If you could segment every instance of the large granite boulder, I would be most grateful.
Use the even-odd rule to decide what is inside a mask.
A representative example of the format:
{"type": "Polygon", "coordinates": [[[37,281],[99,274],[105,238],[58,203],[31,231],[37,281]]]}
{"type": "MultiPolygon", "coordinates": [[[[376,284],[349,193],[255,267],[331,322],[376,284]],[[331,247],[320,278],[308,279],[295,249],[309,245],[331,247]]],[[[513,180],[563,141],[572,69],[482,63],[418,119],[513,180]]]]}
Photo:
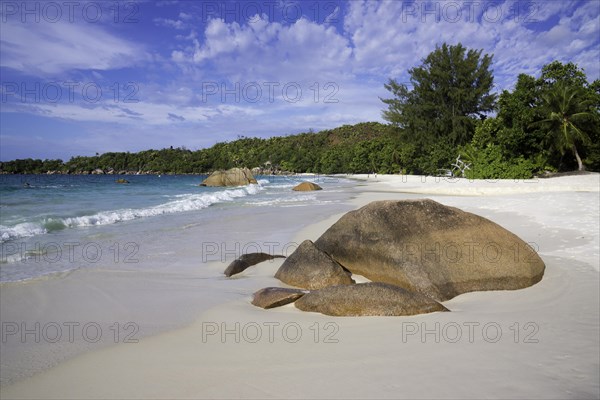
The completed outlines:
{"type": "Polygon", "coordinates": [[[318,289],[329,286],[335,285],[354,284],[350,272],[346,270],[325,253],[316,248],[312,241],[306,239],[300,245],[290,256],[288,256],[276,273],[275,277],[285,283],[294,286],[306,289],[318,289]]]}
{"type": "Polygon", "coordinates": [[[218,187],[227,186],[242,186],[250,184],[254,184],[258,183],[248,168],[233,168],[226,171],[215,171],[200,184],[200,186],[218,187]]]}
{"type": "Polygon", "coordinates": [[[291,190],[296,191],[311,191],[322,190],[322,187],[314,183],[310,182],[302,182],[296,186],[291,190]]]}
{"type": "MultiPolygon", "coordinates": [[[[419,292],[439,301],[447,300],[462,293],[474,291],[518,289],[533,285],[542,279],[545,267],[540,257],[520,238],[498,225],[482,217],[426,199],[401,201],[377,201],[344,215],[315,242],[316,247],[326,253],[345,268],[372,281],[384,282],[400,286],[412,292],[419,292]]],[[[294,258],[299,265],[308,261],[295,257],[295,252],[288,259],[294,258]]]]}
{"type": "Polygon", "coordinates": [[[237,259],[230,263],[224,272],[227,277],[234,275],[243,271],[249,267],[259,263],[277,258],[285,258],[285,256],[279,255],[271,255],[267,253],[248,253],[244,254],[237,259]]]}
{"type": "Polygon", "coordinates": [[[389,284],[377,282],[361,283],[362,284],[333,286],[307,293],[294,303],[299,310],[316,312],[333,316],[406,316],[441,311],[448,311],[444,306],[425,295],[408,291],[400,287],[389,284]]]}
{"type": "Polygon", "coordinates": [[[266,287],[254,293],[252,303],[254,305],[266,309],[278,307],[288,304],[295,301],[307,293],[309,291],[298,289],[274,287],[266,287]]]}

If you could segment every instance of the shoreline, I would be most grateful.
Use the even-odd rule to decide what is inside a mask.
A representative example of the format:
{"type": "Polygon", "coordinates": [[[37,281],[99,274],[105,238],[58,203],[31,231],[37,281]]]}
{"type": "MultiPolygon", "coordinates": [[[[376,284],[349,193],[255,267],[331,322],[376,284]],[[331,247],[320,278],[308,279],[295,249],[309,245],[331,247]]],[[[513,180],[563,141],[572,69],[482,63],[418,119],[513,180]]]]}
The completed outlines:
{"type": "MultiPolygon", "coordinates": [[[[253,283],[250,279],[236,280],[234,286],[225,280],[223,272],[228,263],[245,251],[284,251],[286,246],[292,246],[296,227],[310,223],[313,218],[319,219],[332,208],[350,208],[340,203],[340,195],[336,193],[322,193],[317,197],[325,203],[307,207],[315,202],[307,199],[266,206],[260,205],[261,201],[249,198],[250,204],[233,207],[227,204],[189,215],[188,223],[177,228],[167,227],[165,241],[160,233],[138,242],[140,251],[134,263],[125,263],[127,252],[114,261],[115,253],[105,246],[105,256],[98,265],[79,265],[74,269],[17,281],[0,282],[0,304],[5,340],[2,344],[2,376],[1,389],[39,374],[70,359],[104,348],[110,348],[128,339],[140,340],[191,325],[203,311],[220,303],[235,299],[253,283]],[[287,214],[290,210],[301,210],[300,214],[292,213],[286,219],[290,226],[281,225],[280,221],[269,217],[276,213],[287,214]],[[35,330],[39,326],[37,335],[24,332],[35,330]],[[89,329],[89,335],[84,337],[84,327],[89,329]],[[99,339],[94,338],[96,331],[100,331],[99,339]]],[[[124,230],[130,234],[125,240],[133,241],[132,233],[161,227],[159,220],[145,221],[138,219],[124,230]]],[[[290,191],[290,198],[315,197],[290,191]]],[[[111,242],[120,242],[120,237],[113,237],[111,242]]]]}
{"type": "MultiPolygon", "coordinates": [[[[225,281],[220,289],[241,291],[237,299],[220,302],[201,313],[191,325],[142,339],[136,344],[121,344],[83,354],[35,376],[0,389],[3,398],[230,398],[234,397],[267,398],[365,398],[472,398],[481,397],[504,398],[597,398],[600,393],[597,377],[599,371],[598,316],[598,248],[598,178],[564,177],[541,190],[502,194],[498,191],[480,190],[490,185],[450,186],[464,195],[449,195],[429,182],[419,183],[420,177],[411,178],[412,191],[406,192],[405,181],[378,175],[379,181],[358,185],[347,191],[353,209],[375,200],[425,197],[481,215],[502,225],[527,241],[536,241],[547,268],[542,282],[522,290],[466,293],[443,303],[453,312],[428,314],[411,317],[332,317],[299,311],[292,305],[264,311],[249,304],[252,292],[266,286],[285,286],[272,276],[282,261],[256,265],[239,277],[225,281]],[[502,329],[501,338],[485,337],[484,326],[502,329]],[[424,338],[407,328],[428,332],[424,338]],[[468,326],[474,327],[473,341],[469,340],[468,326]],[[462,335],[458,340],[453,335],[458,326],[462,335]],[[292,328],[301,333],[300,338],[292,337],[292,328]]],[[[341,216],[343,211],[314,222],[297,231],[291,240],[315,239],[341,216]]]]}

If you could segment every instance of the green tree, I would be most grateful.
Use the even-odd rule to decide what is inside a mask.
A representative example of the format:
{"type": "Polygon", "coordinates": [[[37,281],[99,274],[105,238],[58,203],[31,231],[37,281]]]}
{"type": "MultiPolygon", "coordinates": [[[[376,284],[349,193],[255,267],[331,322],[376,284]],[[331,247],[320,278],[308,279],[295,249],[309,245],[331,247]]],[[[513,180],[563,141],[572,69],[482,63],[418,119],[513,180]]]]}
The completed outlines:
{"type": "Polygon", "coordinates": [[[583,70],[581,69],[575,64],[571,62],[564,64],[556,60],[543,66],[541,72],[541,76],[537,81],[537,85],[542,88],[550,88],[554,84],[560,82],[570,86],[583,87],[587,87],[587,77],[583,70]]]}
{"type": "Polygon", "coordinates": [[[543,118],[539,106],[541,102],[541,91],[535,78],[525,74],[519,74],[513,92],[503,91],[498,100],[499,111],[497,116],[502,123],[498,128],[498,135],[494,138],[501,147],[512,157],[522,156],[529,157],[544,151],[543,143],[544,133],[540,131],[538,127],[531,127],[532,122],[543,118]]]}
{"type": "MultiPolygon", "coordinates": [[[[541,67],[539,78],[523,74],[519,75],[513,91],[503,91],[498,102],[498,117],[501,123],[491,141],[499,146],[504,158],[512,162],[521,157],[531,161],[535,171],[573,169],[576,164],[576,157],[564,159],[564,148],[557,146],[549,132],[549,122],[542,124],[533,122],[548,119],[549,114],[546,100],[556,86],[576,88],[579,100],[592,104],[588,111],[597,117],[600,106],[600,82],[588,83],[584,71],[572,62],[564,64],[556,60],[541,67]]],[[[600,124],[591,121],[580,122],[590,140],[586,141],[576,140],[576,148],[584,165],[593,170],[600,170],[600,145],[596,144],[600,141],[600,124]]]]}
{"type": "Polygon", "coordinates": [[[408,142],[423,146],[429,146],[443,138],[452,145],[464,144],[470,140],[474,132],[475,121],[494,109],[496,96],[490,92],[493,85],[493,75],[491,70],[492,56],[486,54],[482,56],[482,50],[467,49],[460,44],[453,46],[445,43],[438,47],[424,59],[422,65],[409,70],[410,80],[413,87],[411,91],[406,85],[391,79],[383,86],[395,96],[390,99],[381,99],[389,108],[383,112],[383,118],[404,129],[404,137],[408,142]]]}
{"type": "Polygon", "coordinates": [[[569,149],[576,159],[580,171],[585,169],[578,150],[578,145],[590,143],[590,139],[586,131],[588,127],[598,121],[591,109],[593,102],[582,88],[568,85],[564,81],[560,81],[542,95],[543,101],[542,109],[545,118],[535,122],[534,125],[540,125],[546,132],[551,143],[562,155],[569,149]]]}
{"type": "Polygon", "coordinates": [[[487,119],[478,123],[475,133],[471,142],[468,145],[461,147],[460,154],[464,162],[467,162],[471,167],[465,171],[466,178],[475,179],[497,179],[520,178],[524,179],[532,177],[534,172],[538,169],[538,165],[533,161],[520,155],[517,156],[507,151],[503,144],[498,142],[498,139],[505,128],[503,128],[504,121],[499,117],[487,119]]]}

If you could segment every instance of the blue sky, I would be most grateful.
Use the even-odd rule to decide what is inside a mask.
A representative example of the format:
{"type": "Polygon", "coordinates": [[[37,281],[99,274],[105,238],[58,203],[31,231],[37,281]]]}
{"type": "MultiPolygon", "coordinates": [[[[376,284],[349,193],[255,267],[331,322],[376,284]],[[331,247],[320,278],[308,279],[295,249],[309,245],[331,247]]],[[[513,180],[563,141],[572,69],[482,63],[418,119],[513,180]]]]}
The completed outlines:
{"type": "Polygon", "coordinates": [[[600,77],[600,1],[439,1],[435,2],[369,1],[289,1],[267,0],[239,2],[201,1],[53,1],[30,2],[1,0],[0,21],[0,96],[0,161],[21,158],[68,158],[77,155],[183,146],[193,150],[236,138],[240,135],[264,137],[323,129],[365,121],[382,121],[380,97],[389,97],[382,85],[391,77],[407,83],[407,70],[416,65],[442,42],[462,44],[494,55],[495,90],[511,89],[519,72],[538,76],[541,66],[553,60],[573,61],[585,70],[590,81],[600,77]]]}

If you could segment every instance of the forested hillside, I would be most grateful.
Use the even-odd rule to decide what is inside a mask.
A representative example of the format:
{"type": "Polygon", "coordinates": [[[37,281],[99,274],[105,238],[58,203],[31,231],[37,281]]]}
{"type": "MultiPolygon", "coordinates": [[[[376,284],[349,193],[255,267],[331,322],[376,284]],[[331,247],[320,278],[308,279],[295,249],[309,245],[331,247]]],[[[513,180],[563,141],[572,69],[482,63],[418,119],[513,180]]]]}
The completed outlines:
{"type": "Polygon", "coordinates": [[[202,173],[239,166],[256,167],[278,171],[298,172],[333,173],[349,172],[360,173],[376,171],[383,173],[398,173],[403,163],[401,145],[398,139],[397,129],[392,126],[374,122],[336,128],[315,133],[304,133],[267,139],[242,137],[234,141],[219,143],[210,148],[193,151],[183,148],[177,148],[157,150],[147,150],[136,153],[122,152],[111,152],[96,156],[87,157],[77,156],[64,163],[60,160],[39,160],[27,159],[0,163],[0,169],[6,173],[46,173],[50,171],[58,171],[66,173],[90,173],[97,169],[119,172],[166,173],[202,173]]]}

